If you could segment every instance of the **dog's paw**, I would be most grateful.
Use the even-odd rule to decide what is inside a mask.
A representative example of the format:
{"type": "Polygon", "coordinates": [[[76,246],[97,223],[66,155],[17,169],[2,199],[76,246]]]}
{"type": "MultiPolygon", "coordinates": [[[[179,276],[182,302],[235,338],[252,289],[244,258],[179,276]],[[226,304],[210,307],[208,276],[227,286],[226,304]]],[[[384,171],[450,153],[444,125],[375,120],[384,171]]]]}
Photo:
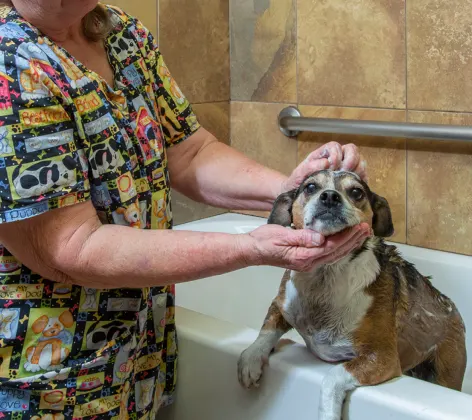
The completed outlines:
{"type": "Polygon", "coordinates": [[[53,371],[60,370],[64,368],[64,365],[60,364],[56,365],[51,365],[46,368],[47,371],[53,371]]]}
{"type": "Polygon", "coordinates": [[[238,379],[241,385],[247,389],[259,387],[259,383],[263,373],[264,366],[269,361],[260,349],[249,347],[241,355],[238,361],[238,379]]]}
{"type": "Polygon", "coordinates": [[[29,362],[25,362],[24,367],[25,371],[29,372],[33,372],[33,373],[37,372],[42,369],[41,368],[38,364],[33,364],[29,362]]]}

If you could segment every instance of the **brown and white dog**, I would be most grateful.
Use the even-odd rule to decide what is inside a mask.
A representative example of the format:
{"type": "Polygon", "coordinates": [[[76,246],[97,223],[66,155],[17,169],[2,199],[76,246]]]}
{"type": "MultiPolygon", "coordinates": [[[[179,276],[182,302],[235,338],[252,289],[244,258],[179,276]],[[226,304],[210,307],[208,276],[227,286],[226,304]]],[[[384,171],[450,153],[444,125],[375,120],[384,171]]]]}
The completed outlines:
{"type": "Polygon", "coordinates": [[[395,247],[385,243],[381,238],[393,235],[393,227],[390,209],[387,201],[370,190],[367,184],[354,173],[337,171],[320,171],[307,178],[300,188],[281,195],[276,200],[268,223],[314,230],[328,236],[363,222],[370,223],[375,236],[366,240],[361,247],[334,263],[317,267],[308,274],[286,270],[277,297],[273,300],[257,340],[241,354],[238,364],[239,381],[246,388],[257,387],[270,354],[281,337],[294,327],[301,335],[310,351],[326,362],[344,362],[334,366],[322,383],[319,412],[319,420],[341,420],[343,403],[348,392],[359,386],[375,385],[399,376],[403,373],[457,390],[461,389],[466,363],[465,328],[460,314],[452,301],[433,287],[429,280],[418,272],[413,265],[402,258],[395,247]]]}

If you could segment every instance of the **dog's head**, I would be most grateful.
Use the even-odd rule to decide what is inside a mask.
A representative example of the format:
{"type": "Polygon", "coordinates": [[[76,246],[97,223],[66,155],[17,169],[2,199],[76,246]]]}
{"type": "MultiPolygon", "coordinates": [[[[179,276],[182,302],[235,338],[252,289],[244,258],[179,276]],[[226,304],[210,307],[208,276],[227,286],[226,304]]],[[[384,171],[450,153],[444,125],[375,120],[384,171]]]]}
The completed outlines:
{"type": "Polygon", "coordinates": [[[349,172],[324,170],[316,173],[306,178],[299,188],[280,195],[275,202],[268,221],[269,224],[278,224],[284,226],[293,226],[297,229],[309,229],[314,230],[326,236],[331,235],[364,222],[371,226],[376,236],[385,237],[391,236],[394,232],[390,208],[386,199],[372,192],[366,183],[354,173],[349,172]]]}
{"type": "Polygon", "coordinates": [[[69,310],[66,310],[57,317],[53,317],[49,318],[47,315],[43,315],[36,320],[32,325],[32,329],[35,334],[40,334],[41,332],[44,337],[54,337],[58,335],[64,328],[70,328],[74,323],[73,316],[69,310]]]}

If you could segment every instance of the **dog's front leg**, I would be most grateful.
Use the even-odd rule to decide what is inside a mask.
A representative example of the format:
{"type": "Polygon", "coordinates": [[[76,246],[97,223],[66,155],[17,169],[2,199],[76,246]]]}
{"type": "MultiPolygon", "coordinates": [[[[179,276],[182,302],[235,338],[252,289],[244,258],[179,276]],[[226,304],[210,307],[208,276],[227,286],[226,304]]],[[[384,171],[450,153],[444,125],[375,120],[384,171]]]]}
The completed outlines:
{"type": "Polygon", "coordinates": [[[238,363],[238,378],[241,385],[247,388],[258,387],[260,379],[262,375],[264,366],[268,361],[270,354],[281,337],[293,327],[284,319],[275,300],[271,305],[269,309],[263,325],[257,338],[254,343],[241,353],[238,363]]]}
{"type": "Polygon", "coordinates": [[[340,420],[342,416],[343,403],[348,392],[360,386],[376,385],[401,375],[401,369],[399,359],[395,351],[391,351],[383,354],[374,352],[363,355],[352,360],[335,366],[330,371],[323,380],[321,390],[319,412],[318,420],[340,420]]]}

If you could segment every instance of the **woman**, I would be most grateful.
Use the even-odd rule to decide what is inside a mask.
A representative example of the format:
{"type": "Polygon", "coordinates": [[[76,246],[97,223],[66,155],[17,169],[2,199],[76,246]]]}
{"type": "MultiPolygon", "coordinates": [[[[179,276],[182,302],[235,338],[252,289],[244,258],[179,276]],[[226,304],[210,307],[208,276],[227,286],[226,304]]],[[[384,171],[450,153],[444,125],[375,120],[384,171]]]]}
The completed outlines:
{"type": "Polygon", "coordinates": [[[171,402],[175,384],[176,353],[173,284],[260,264],[307,270],[345,255],[371,232],[366,225],[327,239],[311,231],[293,231],[276,226],[264,226],[249,234],[235,235],[172,231],[169,185],[196,200],[224,208],[269,210],[278,194],[297,187],[306,174],[328,167],[355,170],[364,176],[364,165],[356,148],[330,143],[312,154],[288,177],[263,167],[221,143],[200,126],[190,106],[170,74],[151,35],[140,22],[116,8],[99,5],[96,0],[14,0],[2,10],[0,30],[0,239],[2,246],[0,298],[0,395],[0,411],[10,419],[16,411],[23,411],[23,418],[47,419],[98,418],[152,418],[160,407],[171,402]]]}

